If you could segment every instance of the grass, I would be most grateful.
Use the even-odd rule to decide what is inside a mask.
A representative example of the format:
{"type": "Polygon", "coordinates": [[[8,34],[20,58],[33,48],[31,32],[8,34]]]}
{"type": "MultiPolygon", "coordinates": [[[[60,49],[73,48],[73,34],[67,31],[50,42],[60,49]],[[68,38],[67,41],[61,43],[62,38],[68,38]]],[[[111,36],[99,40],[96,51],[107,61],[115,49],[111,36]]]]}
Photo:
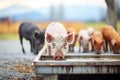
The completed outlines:
{"type": "Polygon", "coordinates": [[[0,39],[3,40],[8,40],[6,39],[13,40],[18,40],[19,38],[18,34],[0,34],[0,39]]]}

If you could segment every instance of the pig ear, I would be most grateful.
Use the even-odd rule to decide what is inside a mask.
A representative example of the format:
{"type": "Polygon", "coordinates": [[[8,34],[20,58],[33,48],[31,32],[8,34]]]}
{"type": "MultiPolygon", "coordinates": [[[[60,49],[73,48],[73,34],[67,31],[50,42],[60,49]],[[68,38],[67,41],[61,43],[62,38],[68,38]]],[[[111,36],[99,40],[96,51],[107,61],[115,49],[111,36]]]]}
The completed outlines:
{"type": "Polygon", "coordinates": [[[74,41],[74,34],[73,33],[69,33],[67,36],[67,40],[68,44],[72,44],[74,41]]]}
{"type": "Polygon", "coordinates": [[[36,30],[33,36],[36,38],[39,38],[40,33],[37,31],[36,30]]]}
{"type": "Polygon", "coordinates": [[[46,39],[49,44],[52,40],[53,38],[53,36],[51,34],[47,33],[46,35],[46,39]]]}
{"type": "Polygon", "coordinates": [[[111,42],[112,45],[114,46],[116,42],[116,40],[112,39],[111,42]]]}

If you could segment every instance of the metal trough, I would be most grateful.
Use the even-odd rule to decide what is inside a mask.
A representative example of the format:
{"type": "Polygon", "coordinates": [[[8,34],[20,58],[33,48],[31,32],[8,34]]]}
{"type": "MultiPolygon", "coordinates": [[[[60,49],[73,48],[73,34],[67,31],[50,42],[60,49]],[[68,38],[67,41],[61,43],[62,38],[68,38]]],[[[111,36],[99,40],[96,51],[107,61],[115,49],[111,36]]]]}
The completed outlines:
{"type": "Polygon", "coordinates": [[[53,57],[51,56],[41,55],[43,56],[38,55],[35,59],[33,63],[34,69],[36,74],[39,75],[49,75],[53,74],[51,75],[66,74],[107,74],[120,73],[120,54],[116,54],[108,53],[102,54],[86,53],[69,53],[65,55],[65,60],[57,61],[53,60],[53,57]]]}

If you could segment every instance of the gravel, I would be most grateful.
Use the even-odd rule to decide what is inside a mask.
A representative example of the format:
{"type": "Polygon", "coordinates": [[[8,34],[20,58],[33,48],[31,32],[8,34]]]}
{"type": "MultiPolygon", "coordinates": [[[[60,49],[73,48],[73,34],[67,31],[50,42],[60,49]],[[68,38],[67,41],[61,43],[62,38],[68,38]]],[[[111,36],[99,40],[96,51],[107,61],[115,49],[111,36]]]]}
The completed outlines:
{"type": "Polygon", "coordinates": [[[23,54],[22,51],[21,46],[19,41],[15,40],[0,40],[0,80],[32,80],[32,77],[35,76],[33,69],[31,65],[36,56],[37,55],[33,55],[30,51],[30,46],[28,41],[24,41],[24,46],[26,53],[27,54],[23,54]]]}

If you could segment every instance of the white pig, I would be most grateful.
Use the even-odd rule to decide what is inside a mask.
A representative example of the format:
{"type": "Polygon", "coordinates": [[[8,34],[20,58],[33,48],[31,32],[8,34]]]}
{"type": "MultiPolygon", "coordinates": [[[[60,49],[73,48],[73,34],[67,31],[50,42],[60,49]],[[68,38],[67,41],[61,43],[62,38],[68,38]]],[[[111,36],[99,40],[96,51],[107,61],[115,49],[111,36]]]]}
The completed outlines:
{"type": "Polygon", "coordinates": [[[67,34],[67,30],[65,28],[61,23],[57,22],[53,22],[51,23],[50,23],[46,29],[45,34],[45,45],[41,51],[40,50],[39,55],[42,55],[44,53],[48,55],[52,55],[53,56],[55,60],[60,60],[64,59],[65,52],[66,54],[68,50],[68,44],[72,44],[74,40],[74,34],[72,33],[67,34]]]}
{"type": "Polygon", "coordinates": [[[95,30],[91,27],[90,27],[86,29],[88,33],[89,36],[93,36],[92,35],[95,30]]]}
{"type": "Polygon", "coordinates": [[[79,48],[79,53],[81,50],[81,53],[83,48],[83,52],[88,52],[89,50],[89,45],[90,39],[91,37],[89,35],[87,30],[80,30],[79,34],[78,35],[79,48]]]}
{"type": "MultiPolygon", "coordinates": [[[[92,36],[95,31],[95,29],[91,27],[90,27],[86,29],[88,33],[88,34],[91,38],[92,36]]],[[[91,47],[91,51],[94,51],[93,48],[92,42],[90,38],[91,47]]]]}

